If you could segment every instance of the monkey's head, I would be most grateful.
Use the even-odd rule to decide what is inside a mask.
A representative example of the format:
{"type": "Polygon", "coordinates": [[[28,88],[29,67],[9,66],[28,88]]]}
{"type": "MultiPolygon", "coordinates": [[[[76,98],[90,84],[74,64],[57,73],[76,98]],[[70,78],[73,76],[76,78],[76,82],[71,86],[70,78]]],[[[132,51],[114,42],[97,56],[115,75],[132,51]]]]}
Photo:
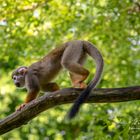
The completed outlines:
{"type": "Polygon", "coordinates": [[[27,72],[28,68],[26,66],[22,66],[13,71],[12,76],[12,80],[13,78],[14,84],[18,87],[24,87],[25,85],[25,76],[27,72]]]}

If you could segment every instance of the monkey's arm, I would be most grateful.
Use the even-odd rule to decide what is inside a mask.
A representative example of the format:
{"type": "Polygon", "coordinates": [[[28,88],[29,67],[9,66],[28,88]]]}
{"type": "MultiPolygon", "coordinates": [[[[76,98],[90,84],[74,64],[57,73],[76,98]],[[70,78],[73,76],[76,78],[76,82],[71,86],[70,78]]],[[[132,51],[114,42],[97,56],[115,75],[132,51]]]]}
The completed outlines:
{"type": "Polygon", "coordinates": [[[38,77],[34,74],[31,73],[33,72],[28,72],[26,77],[25,80],[27,85],[26,85],[28,93],[27,97],[26,98],[25,103],[27,103],[31,101],[36,98],[37,95],[40,89],[39,80],[38,82],[38,77]]]}
{"type": "Polygon", "coordinates": [[[30,72],[28,72],[25,79],[26,80],[26,84],[28,85],[26,85],[28,92],[28,94],[25,100],[25,102],[18,107],[17,110],[21,110],[26,104],[35,99],[40,89],[38,79],[36,75],[35,75],[30,72]]]}
{"type": "Polygon", "coordinates": [[[27,97],[26,95],[25,103],[28,103],[34,99],[35,99],[38,93],[36,92],[32,92],[28,93],[27,97]]]}

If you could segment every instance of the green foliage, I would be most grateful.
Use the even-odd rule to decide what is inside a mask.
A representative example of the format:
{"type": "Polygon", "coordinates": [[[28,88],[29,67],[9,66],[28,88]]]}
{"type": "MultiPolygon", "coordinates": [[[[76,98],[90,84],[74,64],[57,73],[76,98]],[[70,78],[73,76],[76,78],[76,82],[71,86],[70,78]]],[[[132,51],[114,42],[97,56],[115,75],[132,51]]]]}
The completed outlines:
{"type": "MultiPolygon", "coordinates": [[[[105,61],[105,67],[103,77],[99,87],[118,87],[138,85],[140,82],[140,61],[139,57],[140,49],[140,10],[138,6],[138,0],[127,0],[123,1],[119,0],[87,0],[71,0],[67,1],[59,0],[44,1],[40,0],[25,0],[21,1],[7,0],[0,0],[1,5],[0,8],[0,74],[0,120],[14,111],[15,107],[22,103],[25,96],[25,91],[16,89],[13,84],[11,78],[11,73],[13,69],[21,65],[29,65],[39,59],[59,44],[69,40],[80,39],[88,40],[94,43],[102,53],[105,61]]],[[[73,121],[69,122],[64,118],[70,106],[65,105],[54,108],[44,112],[34,119],[27,125],[12,131],[0,137],[0,140],[9,140],[18,139],[29,140],[27,139],[36,140],[40,139],[43,140],[70,140],[74,139],[79,140],[108,140],[129,139],[133,140],[140,139],[140,120],[139,116],[140,106],[139,101],[134,101],[132,102],[111,104],[92,104],[83,106],[78,116],[73,121]]],[[[64,74],[61,74],[56,80],[62,88],[71,86],[71,85],[67,72],[64,80],[64,74]]],[[[86,64],[86,65],[93,75],[95,68],[91,58],[86,64]]],[[[87,81],[89,81],[93,76],[92,74],[87,81]]]]}

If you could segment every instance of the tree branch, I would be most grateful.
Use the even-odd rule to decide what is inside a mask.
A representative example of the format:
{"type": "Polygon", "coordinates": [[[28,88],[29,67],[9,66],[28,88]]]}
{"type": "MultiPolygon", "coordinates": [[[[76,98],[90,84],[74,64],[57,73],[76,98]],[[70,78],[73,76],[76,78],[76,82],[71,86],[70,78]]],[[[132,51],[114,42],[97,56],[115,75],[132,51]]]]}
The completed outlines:
{"type": "MultiPolygon", "coordinates": [[[[66,89],[60,90],[52,93],[46,94],[31,102],[21,111],[14,112],[14,113],[8,116],[2,120],[0,120],[0,134],[3,134],[11,130],[19,127],[26,123],[35,117],[40,113],[50,108],[54,107],[58,105],[70,103],[74,102],[74,101],[78,96],[78,95],[82,90],[80,89],[68,88],[66,89]]],[[[133,87],[119,88],[101,89],[96,89],[93,91],[92,92],[86,102],[89,103],[101,103],[122,102],[127,101],[136,100],[140,99],[140,86],[137,86],[133,87]]]]}

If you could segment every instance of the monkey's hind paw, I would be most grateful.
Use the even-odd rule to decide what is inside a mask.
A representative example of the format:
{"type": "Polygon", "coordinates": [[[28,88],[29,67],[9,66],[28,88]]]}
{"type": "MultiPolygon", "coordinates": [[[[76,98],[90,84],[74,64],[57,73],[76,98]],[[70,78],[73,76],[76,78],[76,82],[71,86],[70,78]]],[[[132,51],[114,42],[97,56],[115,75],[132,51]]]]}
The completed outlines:
{"type": "Polygon", "coordinates": [[[88,85],[83,82],[81,82],[77,81],[79,82],[76,81],[73,86],[76,88],[86,88],[87,86],[88,85]]]}
{"type": "Polygon", "coordinates": [[[87,86],[88,85],[84,83],[80,83],[80,88],[86,88],[87,86]]]}

